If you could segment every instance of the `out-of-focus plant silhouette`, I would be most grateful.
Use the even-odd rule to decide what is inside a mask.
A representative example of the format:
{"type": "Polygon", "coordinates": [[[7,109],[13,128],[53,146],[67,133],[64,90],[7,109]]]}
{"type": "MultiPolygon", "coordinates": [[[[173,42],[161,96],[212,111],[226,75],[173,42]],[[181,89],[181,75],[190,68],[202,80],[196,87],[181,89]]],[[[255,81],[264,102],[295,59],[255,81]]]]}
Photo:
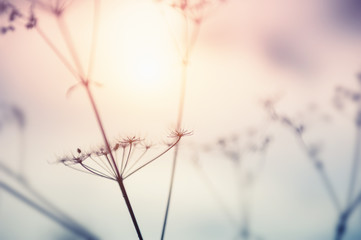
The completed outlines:
{"type": "Polygon", "coordinates": [[[218,144],[220,149],[227,159],[231,160],[234,166],[235,174],[237,181],[239,201],[241,208],[241,222],[239,225],[239,236],[243,239],[249,239],[254,237],[258,237],[254,230],[252,229],[251,224],[252,195],[252,191],[255,187],[265,165],[266,157],[266,152],[271,140],[271,139],[268,135],[256,136],[259,135],[256,130],[250,129],[250,131],[242,136],[245,140],[242,141],[241,136],[234,136],[230,138],[223,138],[218,141],[218,144]],[[250,159],[253,155],[260,159],[257,159],[250,159]],[[253,162],[249,161],[253,160],[253,162]]]}
{"type": "MultiPolygon", "coordinates": [[[[349,219],[356,209],[361,203],[361,190],[356,190],[356,182],[358,178],[358,173],[360,158],[361,130],[361,92],[358,88],[356,90],[345,87],[338,86],[335,90],[335,95],[333,99],[334,106],[339,110],[343,109],[347,101],[356,104],[356,113],[354,119],[354,125],[356,129],[356,134],[353,158],[348,186],[348,190],[346,198],[346,203],[342,203],[341,198],[336,192],[332,180],[327,171],[325,163],[321,158],[320,154],[321,148],[314,144],[308,144],[303,135],[307,130],[307,126],[299,121],[277,111],[275,107],[275,101],[271,99],[264,101],[264,107],[265,109],[274,121],[279,123],[290,131],[291,131],[298,141],[299,145],[305,153],[319,176],[330,200],[338,216],[338,222],[335,228],[334,240],[342,240],[345,236],[349,219]]],[[[361,83],[360,78],[359,81],[361,83]]]]}
{"type": "Polygon", "coordinates": [[[254,229],[252,229],[251,224],[252,215],[251,210],[253,208],[252,193],[265,167],[267,150],[271,141],[271,137],[263,133],[265,129],[260,130],[253,128],[249,128],[244,134],[234,134],[229,137],[221,137],[216,143],[207,145],[201,148],[195,148],[193,160],[194,166],[198,171],[201,178],[231,225],[237,230],[236,239],[253,239],[251,238],[261,239],[254,229]],[[235,214],[230,207],[225,201],[224,197],[213,183],[214,179],[209,176],[206,171],[205,165],[199,156],[198,152],[200,149],[206,153],[217,152],[221,154],[220,159],[225,159],[231,162],[235,183],[238,200],[237,201],[240,208],[239,212],[235,214]]]}
{"type": "Polygon", "coordinates": [[[12,5],[11,1],[5,0],[1,0],[0,3],[0,20],[2,17],[3,21],[3,22],[7,22],[4,25],[0,24],[0,34],[4,34],[15,31],[17,25],[22,25],[28,29],[33,29],[36,25],[36,21],[37,21],[31,7],[29,10],[29,14],[25,14],[21,11],[13,4],[12,5]]]}
{"type": "Polygon", "coordinates": [[[54,204],[47,198],[36,188],[32,184],[26,175],[25,166],[25,158],[24,154],[25,149],[24,138],[24,131],[26,124],[25,116],[22,110],[17,106],[5,103],[0,103],[0,130],[15,122],[17,127],[20,131],[21,136],[21,141],[19,145],[19,150],[20,156],[18,169],[14,170],[4,162],[0,160],[0,170],[1,172],[21,186],[32,198],[27,197],[22,191],[17,189],[10,184],[9,184],[4,180],[0,180],[0,189],[1,189],[44,216],[63,227],[74,234],[86,239],[98,239],[93,233],[84,227],[62,210],[54,204]]]}

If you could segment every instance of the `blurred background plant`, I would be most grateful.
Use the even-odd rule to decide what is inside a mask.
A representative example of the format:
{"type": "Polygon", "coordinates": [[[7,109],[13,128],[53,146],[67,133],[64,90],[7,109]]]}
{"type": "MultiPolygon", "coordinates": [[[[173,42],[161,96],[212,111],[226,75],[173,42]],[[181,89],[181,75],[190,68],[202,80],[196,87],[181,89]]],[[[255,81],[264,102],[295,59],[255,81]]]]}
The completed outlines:
{"type": "MultiPolygon", "coordinates": [[[[264,108],[269,114],[272,120],[273,120],[289,130],[296,138],[299,145],[306,155],[319,176],[323,186],[327,193],[328,198],[329,198],[338,217],[338,221],[336,225],[334,239],[340,240],[345,238],[348,227],[348,223],[355,210],[356,210],[361,203],[361,189],[356,189],[356,185],[359,172],[360,151],[361,137],[360,104],[360,92],[356,90],[352,90],[347,88],[338,86],[335,91],[335,95],[333,99],[334,106],[340,110],[342,110],[346,100],[356,105],[356,114],[353,114],[356,136],[354,146],[354,152],[351,163],[351,170],[349,176],[346,197],[342,197],[336,192],[335,185],[326,168],[327,161],[322,160],[321,153],[321,148],[320,144],[309,144],[305,138],[305,132],[309,131],[309,125],[305,125],[304,120],[296,117],[292,118],[284,114],[280,114],[276,109],[275,104],[275,100],[266,100],[264,103],[264,108]]],[[[324,121],[330,118],[322,118],[317,120],[325,122],[324,121]]],[[[307,114],[315,114],[315,111],[312,112],[307,114]]]]}
{"type": "Polygon", "coordinates": [[[214,144],[208,144],[202,147],[194,147],[194,155],[193,159],[195,167],[199,173],[199,175],[212,195],[219,208],[226,217],[231,226],[236,230],[235,239],[263,239],[251,225],[252,219],[252,209],[257,206],[253,206],[253,192],[257,185],[265,166],[266,156],[267,149],[271,141],[271,137],[264,133],[267,127],[261,128],[249,128],[241,134],[234,133],[229,137],[221,138],[214,144]],[[217,179],[207,172],[207,161],[201,160],[198,151],[202,150],[208,155],[216,155],[222,163],[225,159],[230,162],[230,169],[226,172],[217,172],[217,179]],[[224,174],[233,176],[234,184],[224,183],[222,184],[235,186],[234,190],[236,198],[236,207],[232,206],[222,193],[221,189],[217,189],[214,183],[215,180],[221,178],[224,174]]]}
{"type": "Polygon", "coordinates": [[[4,178],[0,180],[0,189],[23,203],[30,208],[34,210],[63,227],[70,232],[79,237],[85,239],[98,239],[93,233],[84,227],[62,210],[55,205],[42,194],[31,183],[26,175],[25,167],[26,163],[25,158],[25,146],[24,131],[26,124],[24,113],[19,107],[2,102],[0,105],[0,130],[4,130],[11,125],[15,123],[20,134],[19,141],[19,147],[18,152],[20,157],[17,161],[13,158],[13,162],[17,163],[16,170],[6,165],[4,161],[0,161],[0,170],[4,178]],[[6,183],[10,181],[14,183],[13,184],[6,183]],[[15,183],[19,187],[13,187],[15,183]]]}

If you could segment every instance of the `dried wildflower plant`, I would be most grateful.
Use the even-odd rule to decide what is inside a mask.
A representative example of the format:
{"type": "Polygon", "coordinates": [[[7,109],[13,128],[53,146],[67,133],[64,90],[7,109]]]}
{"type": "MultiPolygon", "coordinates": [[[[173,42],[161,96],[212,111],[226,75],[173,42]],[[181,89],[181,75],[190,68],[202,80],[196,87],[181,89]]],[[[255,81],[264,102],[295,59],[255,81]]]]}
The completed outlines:
{"type": "Polygon", "coordinates": [[[242,141],[239,135],[234,135],[228,138],[220,138],[217,143],[217,147],[226,157],[234,162],[240,162],[245,154],[252,153],[265,153],[271,141],[271,137],[269,135],[255,136],[256,132],[250,129],[243,137],[244,140],[242,141]]]}
{"type": "Polygon", "coordinates": [[[263,106],[265,110],[269,115],[273,121],[277,122],[289,130],[296,136],[299,143],[303,150],[307,155],[312,164],[319,174],[326,190],[336,210],[340,212],[341,204],[332,184],[330,178],[327,173],[322,160],[320,156],[320,149],[319,145],[315,144],[309,144],[304,140],[304,135],[306,128],[305,124],[298,121],[284,114],[281,114],[276,111],[275,105],[275,101],[269,99],[263,102],[263,106]]]}
{"type": "Polygon", "coordinates": [[[182,137],[192,134],[188,131],[173,131],[169,137],[173,139],[171,143],[154,156],[151,156],[146,160],[148,154],[151,148],[156,145],[146,143],[146,140],[135,137],[126,137],[111,144],[111,152],[114,157],[114,162],[111,160],[110,153],[107,148],[103,146],[91,151],[84,151],[78,148],[75,154],[60,159],[59,161],[65,165],[74,169],[111,180],[118,181],[120,178],[124,180],[159,158],[162,156],[175,146],[181,139],[182,137]]]}
{"type": "Polygon", "coordinates": [[[236,239],[256,239],[260,238],[251,227],[251,209],[253,209],[253,197],[252,192],[264,169],[267,151],[273,139],[268,133],[266,135],[268,123],[264,126],[259,128],[249,128],[245,131],[239,134],[233,134],[229,136],[220,138],[217,141],[199,146],[191,145],[193,152],[192,162],[199,175],[215,201],[233,229],[235,229],[237,233],[236,239]],[[212,174],[207,173],[206,165],[200,157],[200,152],[211,154],[217,153],[218,158],[224,163],[224,159],[228,161],[232,164],[231,169],[231,174],[234,178],[236,188],[235,190],[239,204],[240,212],[231,209],[224,196],[221,189],[217,188],[212,174]]]}
{"type": "Polygon", "coordinates": [[[89,173],[109,179],[116,180],[120,188],[139,239],[143,239],[140,229],[128,196],[123,180],[136,172],[161,156],[166,152],[177,144],[183,136],[189,135],[189,132],[176,128],[178,130],[172,135],[176,137],[172,145],[164,151],[141,165],[141,158],[138,165],[134,162],[139,162],[131,157],[135,154],[136,146],[141,142],[140,139],[132,138],[128,138],[114,144],[110,144],[104,126],[91,86],[96,83],[92,78],[92,74],[94,67],[98,33],[100,0],[96,0],[92,1],[93,7],[93,29],[90,41],[89,55],[87,68],[84,67],[84,63],[82,62],[72,38],[72,34],[65,20],[65,16],[64,12],[71,6],[73,0],[56,0],[52,1],[38,0],[28,0],[33,8],[37,8],[51,14],[55,19],[63,41],[69,54],[70,60],[64,55],[60,49],[48,36],[46,32],[42,30],[39,24],[34,24],[34,28],[39,35],[74,77],[76,82],[73,86],[69,88],[68,93],[80,86],[85,90],[96,119],[103,141],[104,147],[97,149],[96,151],[84,152],[78,149],[76,154],[59,160],[67,165],[89,173]],[[118,153],[124,149],[124,158],[117,156],[118,153]]]}
{"type": "Polygon", "coordinates": [[[334,107],[340,111],[345,110],[347,103],[351,103],[355,107],[353,116],[352,116],[355,128],[356,136],[354,142],[354,149],[352,162],[350,168],[350,175],[347,196],[347,201],[346,208],[340,213],[338,225],[336,231],[336,239],[342,239],[345,234],[347,226],[347,223],[351,215],[354,211],[361,203],[361,191],[357,192],[356,189],[356,183],[359,178],[359,171],[361,151],[360,144],[361,146],[361,75],[359,72],[356,77],[358,84],[358,88],[352,88],[341,86],[337,86],[335,89],[335,94],[333,100],[334,107]]]}
{"type": "MultiPolygon", "coordinates": [[[[178,53],[181,59],[181,80],[178,111],[176,129],[181,129],[182,125],[186,91],[187,73],[190,57],[191,54],[197,40],[200,30],[201,25],[206,18],[216,9],[220,3],[225,2],[222,0],[155,0],[160,3],[160,6],[169,6],[179,12],[183,19],[183,34],[180,40],[176,38],[165,16],[163,15],[167,24],[171,36],[178,51],[178,53]]],[[[176,169],[176,164],[178,156],[178,146],[176,146],[173,157],[170,184],[162,231],[161,240],[164,239],[170,205],[174,181],[174,177],[176,169]]]]}
{"type": "MultiPolygon", "coordinates": [[[[278,113],[275,108],[275,102],[272,100],[268,100],[264,102],[264,107],[274,121],[278,122],[293,132],[297,138],[301,147],[306,153],[311,162],[318,173],[338,216],[338,222],[335,228],[335,240],[339,240],[344,239],[350,217],[357,207],[361,205],[361,191],[356,193],[355,188],[355,184],[357,177],[357,171],[360,158],[361,130],[361,90],[353,90],[343,87],[337,87],[335,91],[335,96],[333,100],[334,106],[341,111],[345,105],[345,101],[349,101],[356,104],[357,108],[357,113],[355,119],[355,124],[357,131],[355,142],[355,148],[349,182],[346,205],[341,205],[340,196],[336,194],[334,186],[326,170],[324,163],[321,159],[320,154],[320,147],[316,145],[307,144],[304,139],[305,125],[297,122],[286,115],[278,113]]],[[[358,79],[361,84],[361,78],[359,74],[358,79]]]]}

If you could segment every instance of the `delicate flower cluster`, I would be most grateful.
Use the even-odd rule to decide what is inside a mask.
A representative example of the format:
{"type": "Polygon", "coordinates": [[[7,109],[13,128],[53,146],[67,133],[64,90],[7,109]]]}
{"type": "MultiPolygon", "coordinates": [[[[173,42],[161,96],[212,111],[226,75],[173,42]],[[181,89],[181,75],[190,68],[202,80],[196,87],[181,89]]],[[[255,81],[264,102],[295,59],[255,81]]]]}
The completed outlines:
{"type": "Polygon", "coordinates": [[[274,106],[274,102],[272,100],[268,100],[264,102],[264,107],[274,121],[277,121],[289,129],[296,135],[299,140],[301,145],[304,149],[316,168],[318,169],[322,169],[323,167],[323,163],[319,156],[321,151],[321,148],[319,144],[313,144],[307,145],[304,140],[305,125],[301,123],[299,123],[289,117],[288,116],[277,113],[274,106]]]}
{"type": "Polygon", "coordinates": [[[166,4],[179,11],[186,16],[194,22],[198,24],[202,23],[201,22],[211,11],[213,9],[219,4],[223,2],[225,2],[225,0],[159,0],[159,2],[162,2],[166,4]]]}
{"type": "Polygon", "coordinates": [[[266,111],[270,115],[271,119],[275,121],[279,121],[279,122],[293,130],[297,135],[302,136],[305,130],[305,128],[304,124],[298,123],[287,116],[285,115],[280,115],[280,114],[276,112],[274,105],[275,104],[273,100],[266,100],[265,102],[264,100],[263,106],[266,111]]]}
{"type": "MultiPolygon", "coordinates": [[[[351,101],[351,102],[355,104],[358,108],[355,119],[355,123],[357,127],[361,127],[361,88],[359,89],[353,90],[355,89],[349,89],[341,86],[337,86],[335,90],[335,95],[333,99],[334,106],[339,110],[343,110],[345,107],[345,100],[351,101]]],[[[358,75],[358,80],[361,87],[361,74],[358,75]]]]}
{"type": "Polygon", "coordinates": [[[170,136],[174,141],[159,153],[145,161],[143,160],[153,145],[147,143],[142,139],[135,137],[127,137],[117,141],[110,146],[110,153],[107,149],[107,147],[103,146],[99,147],[93,151],[85,152],[78,148],[75,154],[60,159],[59,161],[65,165],[80,171],[96,175],[105,178],[116,181],[120,178],[124,180],[147,165],[159,158],[175,146],[179,142],[181,138],[192,134],[192,132],[182,130],[172,132],[170,136]]]}
{"type": "Polygon", "coordinates": [[[36,0],[32,0],[32,3],[42,9],[53,14],[58,17],[62,15],[67,8],[72,4],[74,0],[64,0],[50,1],[36,0]]]}
{"type": "Polygon", "coordinates": [[[0,17],[4,17],[7,18],[7,24],[3,25],[0,25],[0,30],[1,34],[5,34],[9,32],[11,32],[15,30],[15,25],[16,21],[22,21],[27,29],[31,29],[35,27],[37,22],[37,20],[34,15],[32,9],[30,9],[30,13],[29,16],[24,15],[26,14],[21,13],[19,9],[8,1],[6,0],[0,0],[0,17]]]}
{"type": "Polygon", "coordinates": [[[245,139],[245,141],[241,141],[240,137],[239,136],[235,136],[228,138],[222,138],[218,140],[218,145],[223,153],[224,154],[230,159],[236,162],[240,161],[242,157],[242,155],[248,152],[255,153],[262,153],[266,151],[271,141],[271,137],[267,135],[260,138],[254,139],[256,138],[252,135],[256,135],[254,131],[248,133],[245,139]]]}

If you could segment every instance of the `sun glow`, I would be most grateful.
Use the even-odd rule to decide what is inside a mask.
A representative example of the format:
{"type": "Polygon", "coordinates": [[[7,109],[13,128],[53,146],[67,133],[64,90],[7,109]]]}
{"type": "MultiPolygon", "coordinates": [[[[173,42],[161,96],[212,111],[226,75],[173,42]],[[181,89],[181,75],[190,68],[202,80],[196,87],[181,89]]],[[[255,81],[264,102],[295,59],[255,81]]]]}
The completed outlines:
{"type": "Polygon", "coordinates": [[[130,2],[124,8],[116,10],[119,11],[114,18],[111,18],[112,24],[117,25],[116,30],[113,48],[111,50],[115,56],[117,68],[122,76],[122,86],[131,90],[153,92],[165,91],[171,80],[175,78],[170,76],[175,73],[175,69],[177,66],[177,58],[175,49],[170,38],[165,23],[159,10],[152,2],[148,3],[146,2],[140,3],[130,2]]]}
{"type": "Polygon", "coordinates": [[[132,87],[144,89],[155,90],[153,89],[164,87],[166,79],[166,77],[170,70],[170,67],[166,60],[166,58],[160,49],[154,49],[150,51],[140,48],[130,48],[129,53],[126,53],[127,60],[125,63],[125,72],[127,76],[127,81],[132,87]],[[159,51],[159,53],[156,52],[159,51]]]}

